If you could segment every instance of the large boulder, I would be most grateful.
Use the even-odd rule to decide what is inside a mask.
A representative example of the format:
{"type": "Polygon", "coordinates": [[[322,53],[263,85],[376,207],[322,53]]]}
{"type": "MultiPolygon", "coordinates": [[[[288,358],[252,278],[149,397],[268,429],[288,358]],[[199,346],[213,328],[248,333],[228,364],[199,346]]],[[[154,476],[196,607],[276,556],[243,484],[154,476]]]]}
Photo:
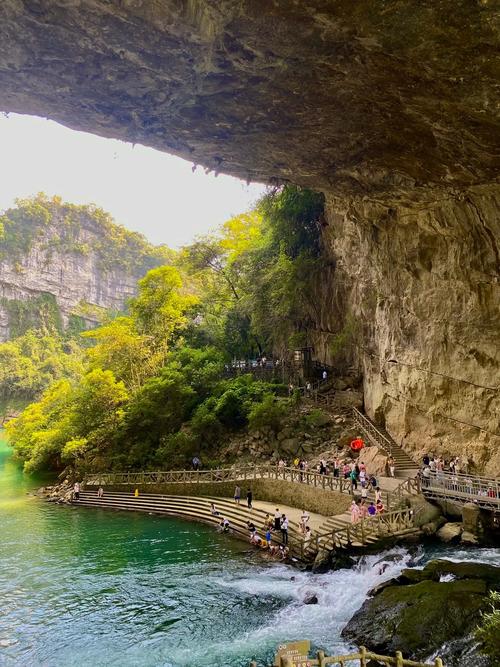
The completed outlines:
{"type": "Polygon", "coordinates": [[[439,529],[436,534],[439,539],[446,543],[458,542],[463,531],[463,528],[461,523],[448,522],[439,529]]]}
{"type": "Polygon", "coordinates": [[[298,438],[291,437],[285,439],[280,442],[279,446],[282,451],[288,454],[296,454],[300,446],[300,442],[298,438]]]}
{"type": "Polygon", "coordinates": [[[399,577],[378,586],[370,592],[371,597],[351,619],[341,634],[358,645],[366,645],[372,650],[384,654],[393,654],[396,649],[414,659],[422,659],[437,651],[445,658],[446,667],[461,667],[465,665],[488,665],[487,659],[470,653],[475,644],[469,640],[480,618],[480,613],[488,607],[488,592],[500,589],[500,568],[490,565],[474,563],[458,563],[442,560],[429,562],[422,570],[404,570],[399,577]],[[443,577],[452,575],[452,580],[440,581],[443,577]]]}
{"type": "Polygon", "coordinates": [[[367,446],[359,453],[359,461],[363,461],[365,464],[369,473],[373,474],[377,477],[384,476],[386,471],[387,455],[376,446],[367,446]]]}
{"type": "Polygon", "coordinates": [[[414,522],[416,527],[423,527],[424,525],[436,522],[440,524],[437,526],[436,530],[441,526],[442,512],[441,508],[428,502],[422,495],[410,495],[405,498],[406,504],[414,511],[414,522]]]}

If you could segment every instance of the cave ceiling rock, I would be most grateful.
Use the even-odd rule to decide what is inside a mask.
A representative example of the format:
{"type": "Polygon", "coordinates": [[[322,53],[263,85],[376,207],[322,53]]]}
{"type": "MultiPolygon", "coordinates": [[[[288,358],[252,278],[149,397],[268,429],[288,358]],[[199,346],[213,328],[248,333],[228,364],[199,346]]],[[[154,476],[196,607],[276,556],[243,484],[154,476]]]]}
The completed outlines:
{"type": "Polygon", "coordinates": [[[499,114],[499,55],[500,5],[498,0],[301,0],[2,0],[0,11],[0,110],[46,116],[73,128],[143,144],[178,155],[215,170],[254,180],[287,179],[328,192],[364,194],[410,191],[414,188],[465,187],[493,181],[498,173],[500,147],[499,114]]]}

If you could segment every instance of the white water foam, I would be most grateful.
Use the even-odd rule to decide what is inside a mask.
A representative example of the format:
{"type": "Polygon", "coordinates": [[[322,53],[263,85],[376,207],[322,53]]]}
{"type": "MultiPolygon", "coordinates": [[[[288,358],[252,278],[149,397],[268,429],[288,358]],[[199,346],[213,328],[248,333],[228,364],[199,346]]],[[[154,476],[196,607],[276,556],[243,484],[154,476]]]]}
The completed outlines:
{"type": "MultiPolygon", "coordinates": [[[[235,625],[233,635],[224,631],[224,637],[219,640],[211,638],[191,645],[185,642],[176,649],[170,644],[167,651],[156,645],[152,662],[144,662],[144,653],[138,653],[134,663],[134,648],[128,648],[128,664],[169,667],[246,667],[254,656],[260,665],[268,664],[279,643],[307,638],[312,641],[313,649],[322,648],[331,654],[347,653],[353,647],[340,637],[342,629],[367,598],[367,594],[373,587],[398,575],[407,567],[422,567],[429,559],[442,558],[457,561],[484,562],[499,565],[500,549],[462,549],[436,548],[429,552],[420,549],[412,554],[402,546],[379,554],[362,557],[355,568],[320,574],[301,572],[283,564],[259,565],[225,572],[224,577],[208,575],[210,586],[218,587],[222,597],[234,591],[235,598],[253,596],[261,602],[269,598],[270,609],[278,607],[276,611],[263,617],[262,624],[254,623],[251,629],[245,630],[235,625]],[[304,605],[304,597],[311,593],[318,597],[318,605],[304,605]]],[[[255,613],[263,613],[256,608],[255,613]]]]}
{"type": "Polygon", "coordinates": [[[289,602],[277,612],[271,620],[251,631],[234,636],[231,640],[216,642],[200,647],[181,648],[171,653],[169,665],[232,665],[247,664],[253,656],[265,652],[271,656],[279,642],[310,638],[316,648],[323,648],[331,653],[342,653],[352,647],[340,637],[341,630],[362,604],[372,587],[397,575],[412,560],[412,556],[403,548],[396,548],[382,554],[363,557],[356,568],[321,574],[304,573],[283,565],[249,569],[243,577],[232,576],[217,582],[221,588],[229,588],[239,593],[276,598],[289,602]],[[310,593],[318,597],[318,605],[304,605],[304,597],[310,593]],[[240,662],[242,654],[248,656],[247,662],[240,662]]]}

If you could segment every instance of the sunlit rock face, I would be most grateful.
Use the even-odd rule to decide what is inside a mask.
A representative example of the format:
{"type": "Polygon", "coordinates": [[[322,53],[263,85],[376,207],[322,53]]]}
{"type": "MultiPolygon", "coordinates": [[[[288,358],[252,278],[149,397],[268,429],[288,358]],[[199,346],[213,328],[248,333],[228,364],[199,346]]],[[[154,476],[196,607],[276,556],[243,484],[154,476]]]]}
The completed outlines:
{"type": "Polygon", "coordinates": [[[328,207],[325,241],[334,266],[318,292],[322,320],[317,328],[333,326],[339,304],[363,322],[358,354],[365,373],[366,408],[418,454],[425,449],[466,454],[478,464],[498,473],[499,413],[498,397],[499,373],[499,191],[495,188],[500,152],[498,57],[500,14],[497,0],[374,1],[370,0],[264,0],[3,0],[0,7],[0,109],[48,116],[75,128],[138,142],[180,155],[213,169],[252,179],[286,179],[326,192],[328,207]]]}
{"type": "MultiPolygon", "coordinates": [[[[443,192],[423,197],[420,192],[404,200],[382,202],[367,198],[330,197],[328,201],[328,224],[324,235],[328,251],[336,260],[335,283],[359,327],[356,337],[357,355],[363,368],[366,410],[418,459],[426,452],[461,455],[493,475],[500,471],[500,432],[500,254],[500,192],[493,186],[480,186],[457,193],[443,192]]],[[[337,323],[333,319],[324,329],[334,331],[337,323]]],[[[328,336],[323,334],[324,350],[328,352],[328,336]]]]}

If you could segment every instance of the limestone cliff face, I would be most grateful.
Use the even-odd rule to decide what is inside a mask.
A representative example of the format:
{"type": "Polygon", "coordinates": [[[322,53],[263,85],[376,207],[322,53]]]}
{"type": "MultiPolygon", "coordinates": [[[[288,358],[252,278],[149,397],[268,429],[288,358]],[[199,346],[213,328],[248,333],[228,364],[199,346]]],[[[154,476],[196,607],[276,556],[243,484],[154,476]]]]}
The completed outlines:
{"type": "MultiPolygon", "coordinates": [[[[336,274],[331,284],[330,293],[340,292],[347,310],[352,313],[358,326],[355,336],[356,357],[363,370],[366,411],[417,457],[430,450],[450,455],[463,455],[493,475],[500,470],[500,201],[498,189],[486,186],[459,192],[424,193],[389,202],[366,198],[329,198],[325,243],[336,263],[336,274]]],[[[324,333],[318,337],[328,355],[330,335],[324,333]]],[[[332,307],[333,320],[324,329],[338,330],[338,320],[332,307]]]]}
{"type": "Polygon", "coordinates": [[[137,256],[129,242],[129,263],[123,262],[119,256],[113,259],[113,242],[108,235],[114,229],[123,230],[108,223],[104,226],[94,219],[92,207],[72,207],[70,229],[68,230],[68,207],[43,200],[42,204],[47,212],[44,224],[24,217],[24,209],[12,209],[18,218],[12,222],[12,238],[29,232],[30,238],[24,247],[11,248],[9,239],[0,241],[0,340],[4,341],[16,333],[19,323],[19,310],[33,309],[33,322],[35,326],[40,316],[40,300],[49,294],[54,298],[63,327],[67,327],[73,317],[78,317],[82,326],[91,327],[99,322],[106,311],[118,312],[125,309],[127,299],[135,294],[138,280],[151,268],[161,263],[151,246],[151,256],[141,256],[148,244],[137,235],[129,234],[134,239],[139,238],[143,247],[137,249],[137,256]]]}

